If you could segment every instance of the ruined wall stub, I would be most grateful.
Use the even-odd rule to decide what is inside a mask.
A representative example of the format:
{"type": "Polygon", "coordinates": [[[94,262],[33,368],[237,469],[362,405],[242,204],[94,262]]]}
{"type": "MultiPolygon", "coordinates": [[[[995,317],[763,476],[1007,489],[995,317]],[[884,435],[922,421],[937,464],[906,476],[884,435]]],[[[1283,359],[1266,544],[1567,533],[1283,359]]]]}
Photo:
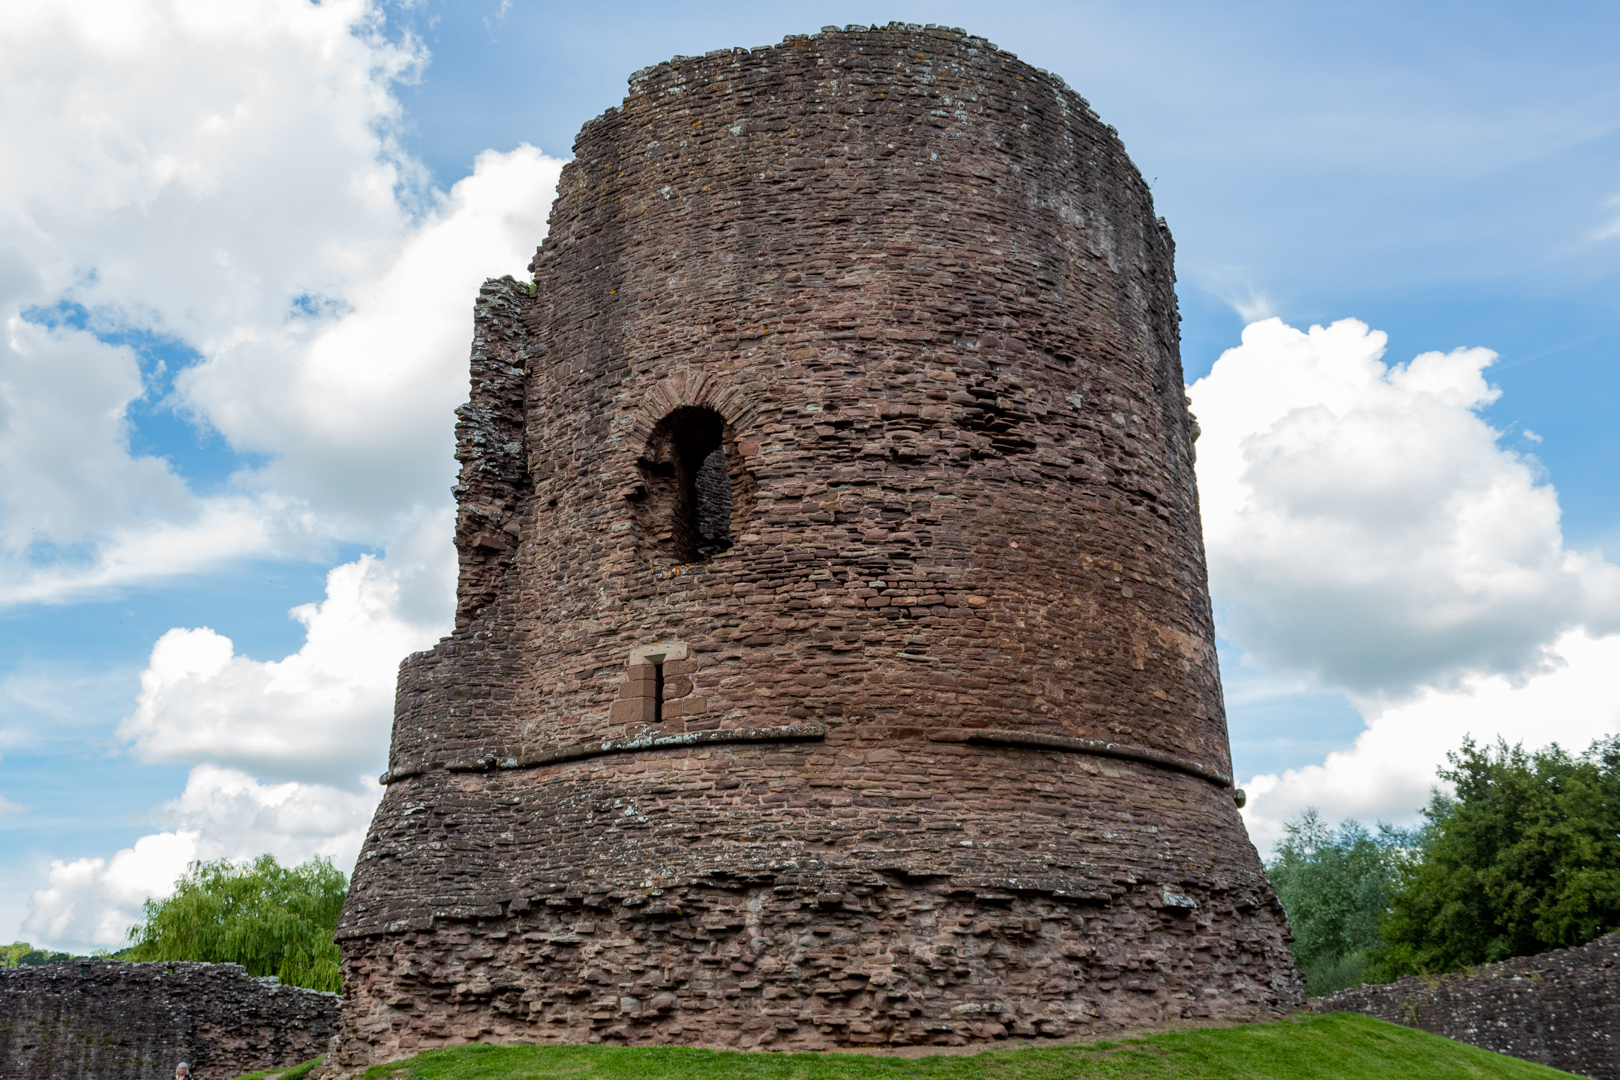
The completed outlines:
{"type": "Polygon", "coordinates": [[[171,962],[135,963],[89,958],[0,970],[0,1079],[14,1080],[162,1080],[185,1060],[198,1080],[225,1080],[253,1071],[286,1068],[325,1052],[335,1031],[339,1005],[338,995],[282,984],[273,977],[250,977],[240,965],[229,963],[171,962]]]}
{"type": "Polygon", "coordinates": [[[341,1068],[469,1037],[800,1048],[1086,1034],[1181,1017],[1254,1016],[1301,1004],[1280,910],[1234,807],[1179,354],[1171,239],[1117,136],[1063,83],[960,31],[894,25],[791,37],[778,46],[677,59],[634,75],[625,102],[583,128],[527,287],[509,279],[487,283],[476,303],[471,402],[458,414],[460,604],[454,635],[403,664],[386,794],[369,833],[340,929],[347,987],[341,1068]]]}
{"type": "Polygon", "coordinates": [[[1407,976],[1387,984],[1362,985],[1308,1001],[1315,1012],[1352,1011],[1431,1032],[1485,1049],[1601,1080],[1620,1080],[1620,932],[1614,932],[1581,946],[1489,964],[1442,976],[1407,976]]]}

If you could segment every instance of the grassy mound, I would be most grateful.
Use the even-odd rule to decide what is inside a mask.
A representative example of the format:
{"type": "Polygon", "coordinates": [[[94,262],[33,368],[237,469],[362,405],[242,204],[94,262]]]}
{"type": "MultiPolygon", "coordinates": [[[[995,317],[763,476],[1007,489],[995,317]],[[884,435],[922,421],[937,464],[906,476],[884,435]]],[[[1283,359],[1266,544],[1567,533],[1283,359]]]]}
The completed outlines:
{"type": "Polygon", "coordinates": [[[235,1080],[267,1080],[267,1078],[276,1078],[276,1080],[304,1080],[317,1065],[322,1061],[322,1057],[317,1057],[288,1068],[263,1070],[238,1077],[235,1080]]]}
{"type": "Polygon", "coordinates": [[[687,1049],[473,1044],[433,1051],[366,1071],[365,1080],[529,1080],[533,1078],[600,1078],[604,1080],[1088,1080],[1093,1077],[1144,1080],[1457,1080],[1477,1078],[1548,1079],[1573,1075],[1486,1051],[1430,1034],[1346,1012],[1277,1023],[1168,1033],[1114,1042],[990,1051],[972,1055],[901,1058],[839,1053],[746,1053],[687,1049]]]}

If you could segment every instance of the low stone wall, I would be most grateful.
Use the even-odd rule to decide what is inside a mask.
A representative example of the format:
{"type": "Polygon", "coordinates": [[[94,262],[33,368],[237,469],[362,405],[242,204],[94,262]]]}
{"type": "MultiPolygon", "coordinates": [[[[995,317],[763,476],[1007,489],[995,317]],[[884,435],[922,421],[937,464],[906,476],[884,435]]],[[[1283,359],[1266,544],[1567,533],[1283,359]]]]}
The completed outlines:
{"type": "Polygon", "coordinates": [[[197,1080],[225,1080],[248,1072],[293,1064],[324,1053],[334,1032],[340,999],[337,995],[283,985],[273,978],[251,978],[239,964],[139,963],[92,960],[56,963],[47,966],[0,969],[0,1077],[4,1080],[165,1080],[179,1061],[188,1061],[197,1080]]]}
{"type": "Polygon", "coordinates": [[[1464,974],[1441,977],[1407,977],[1386,985],[1369,985],[1310,1000],[1316,1012],[1351,1011],[1435,1033],[1479,1047],[1601,1080],[1620,1080],[1620,935],[1617,931],[1583,946],[1476,968],[1464,974]]]}

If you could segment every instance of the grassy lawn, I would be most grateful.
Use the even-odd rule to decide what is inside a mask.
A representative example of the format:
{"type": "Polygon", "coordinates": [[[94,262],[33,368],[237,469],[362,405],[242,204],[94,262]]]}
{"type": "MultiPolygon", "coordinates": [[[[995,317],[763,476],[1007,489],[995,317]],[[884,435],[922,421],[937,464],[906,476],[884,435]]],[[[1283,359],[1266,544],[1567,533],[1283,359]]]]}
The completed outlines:
{"type": "Polygon", "coordinates": [[[280,1080],[303,1080],[323,1058],[317,1057],[281,1070],[276,1069],[264,1070],[240,1076],[235,1080],[265,1080],[269,1077],[276,1077],[280,1080]]]}
{"type": "Polygon", "coordinates": [[[1341,1013],[1270,1024],[1175,1032],[1113,1042],[983,1052],[975,1055],[900,1058],[841,1053],[801,1054],[743,1053],[687,1049],[473,1044],[433,1051],[366,1071],[365,1080],[527,1080],[531,1078],[601,1078],[605,1080],[1088,1080],[1095,1077],[1152,1080],[1449,1080],[1459,1078],[1554,1079],[1572,1074],[1498,1055],[1427,1033],[1352,1014],[1341,1013]]]}

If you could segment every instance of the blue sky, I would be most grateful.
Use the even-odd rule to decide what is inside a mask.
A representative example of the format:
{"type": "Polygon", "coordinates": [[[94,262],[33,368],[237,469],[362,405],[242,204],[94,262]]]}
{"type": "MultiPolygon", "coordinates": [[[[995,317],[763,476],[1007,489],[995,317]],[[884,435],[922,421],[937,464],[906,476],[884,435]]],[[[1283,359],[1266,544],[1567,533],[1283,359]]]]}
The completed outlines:
{"type": "Polygon", "coordinates": [[[1256,794],[1249,827],[1262,847],[1303,804],[1336,816],[1411,818],[1443,753],[1463,732],[1578,744],[1620,729],[1620,705],[1599,674],[1619,660],[1620,424],[1620,80],[1613,75],[1614,5],[1171,3],[620,5],[251,0],[201,18],[159,0],[126,0],[95,13],[80,5],[23,3],[0,16],[0,98],[29,105],[1,118],[0,312],[10,330],[0,349],[0,819],[0,933],[76,948],[106,945],[188,857],[354,855],[383,761],[394,663],[447,629],[451,409],[465,396],[466,315],[479,277],[522,271],[542,233],[550,186],[580,124],[621,99],[629,73],[675,54],[773,42],[829,24],[911,22],[961,26],[1061,76],[1118,129],[1177,239],[1185,371],[1205,431],[1200,462],[1236,768],[1256,794]],[[1257,569],[1252,553],[1280,537],[1284,552],[1257,569]]]}

